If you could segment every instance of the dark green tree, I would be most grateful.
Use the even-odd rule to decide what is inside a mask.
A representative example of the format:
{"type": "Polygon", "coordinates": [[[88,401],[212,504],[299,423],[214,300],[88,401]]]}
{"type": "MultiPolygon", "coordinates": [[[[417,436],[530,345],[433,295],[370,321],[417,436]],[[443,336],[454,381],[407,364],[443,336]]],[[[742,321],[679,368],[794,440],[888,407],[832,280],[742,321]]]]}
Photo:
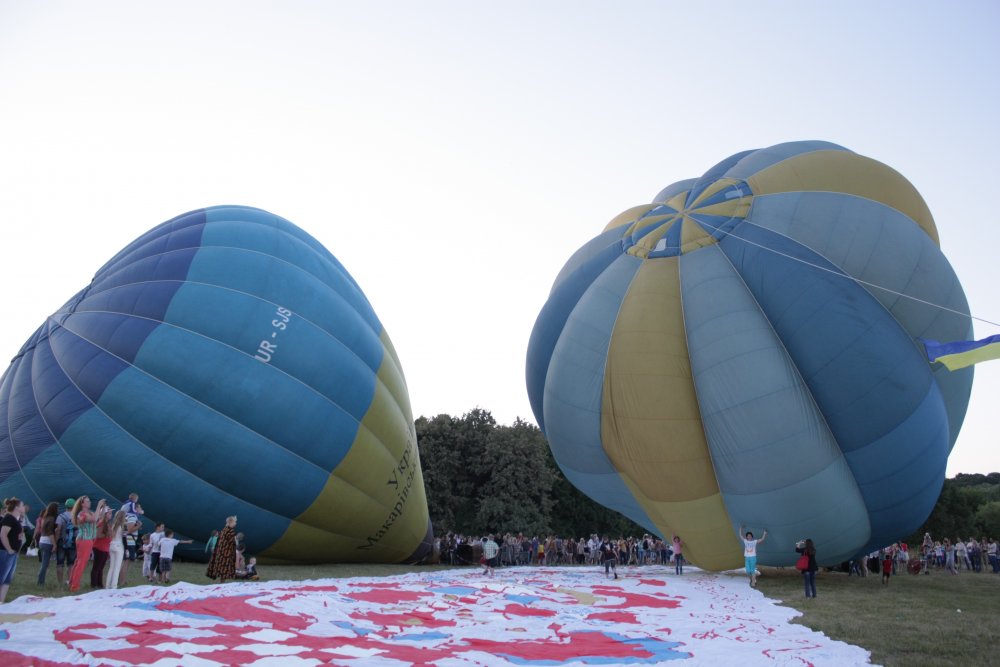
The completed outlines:
{"type": "Polygon", "coordinates": [[[478,463],[480,477],[485,480],[478,494],[477,524],[484,533],[522,532],[533,535],[550,532],[551,492],[554,475],[546,460],[547,443],[537,427],[518,419],[512,426],[500,426],[495,428],[478,463]]]}
{"type": "Polygon", "coordinates": [[[443,414],[429,420],[421,416],[415,423],[430,517],[436,534],[443,534],[447,532],[474,533],[479,531],[477,524],[478,494],[487,479],[478,463],[484,454],[488,441],[497,424],[489,411],[477,408],[459,418],[443,414]]]}
{"type": "Polygon", "coordinates": [[[977,510],[975,518],[976,522],[976,536],[1000,536],[1000,501],[993,501],[982,505],[977,510]]]}

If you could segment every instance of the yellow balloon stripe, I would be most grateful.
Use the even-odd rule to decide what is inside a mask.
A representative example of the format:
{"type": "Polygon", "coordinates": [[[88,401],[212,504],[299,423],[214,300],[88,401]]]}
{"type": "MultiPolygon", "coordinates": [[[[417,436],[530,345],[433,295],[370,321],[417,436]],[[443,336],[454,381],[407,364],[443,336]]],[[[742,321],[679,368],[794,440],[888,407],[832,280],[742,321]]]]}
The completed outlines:
{"type": "Polygon", "coordinates": [[[660,205],[653,203],[633,207],[619,214],[608,223],[604,229],[605,232],[615,228],[635,223],[639,218],[660,205]]]}
{"type": "Polygon", "coordinates": [[[877,201],[897,210],[914,220],[938,246],[939,238],[933,218],[923,198],[910,182],[895,170],[880,162],[851,152],[831,150],[805,153],[777,163],[751,176],[747,181],[755,195],[800,191],[820,191],[845,193],[877,201]]]}
{"type": "Polygon", "coordinates": [[[704,434],[691,372],[683,321],[679,279],[679,256],[644,261],[622,304],[609,348],[603,390],[601,433],[605,451],[639,502],[668,538],[674,531],[698,544],[690,554],[706,567],[738,556],[738,545],[723,504],[704,434]]]}
{"type": "Polygon", "coordinates": [[[323,562],[398,562],[412,555],[425,537],[428,523],[426,499],[416,443],[416,437],[405,386],[390,342],[379,370],[374,397],[348,453],[332,473],[315,501],[291,523],[285,534],[260,556],[275,560],[304,560],[303,554],[315,554],[315,560],[323,562]]]}

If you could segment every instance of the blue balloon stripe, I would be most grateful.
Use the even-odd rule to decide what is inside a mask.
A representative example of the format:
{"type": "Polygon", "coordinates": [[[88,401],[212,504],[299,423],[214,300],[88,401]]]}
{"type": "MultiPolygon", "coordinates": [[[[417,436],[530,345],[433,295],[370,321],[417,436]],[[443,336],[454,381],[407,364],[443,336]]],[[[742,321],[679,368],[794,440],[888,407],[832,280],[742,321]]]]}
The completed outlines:
{"type": "MultiPolygon", "coordinates": [[[[114,415],[114,426],[130,436],[129,440],[140,443],[180,468],[196,472],[199,478],[224,491],[289,518],[302,513],[313,502],[328,479],[328,472],[314,465],[303,465],[303,459],[292,452],[275,446],[271,440],[252,431],[246,426],[221,413],[204,409],[204,405],[158,380],[136,370],[130,370],[117,377],[97,405],[103,414],[114,415]],[[286,481],[280,493],[274,493],[271,484],[274,479],[286,481]]],[[[83,450],[76,457],[84,469],[93,469],[105,454],[103,446],[99,449],[83,450]],[[89,454],[95,458],[86,461],[80,458],[89,454]]]]}
{"type": "MultiPolygon", "coordinates": [[[[171,251],[145,257],[137,261],[115,267],[115,270],[99,273],[85,292],[84,297],[123,285],[138,284],[160,281],[183,281],[187,279],[191,263],[201,248],[193,247],[171,250],[171,251]]],[[[70,304],[75,307],[76,303],[70,304]]]]}
{"type": "MultiPolygon", "coordinates": [[[[135,316],[156,322],[162,321],[177,291],[186,282],[178,280],[152,280],[105,287],[98,291],[91,291],[74,307],[74,312],[101,311],[119,313],[135,316]]],[[[140,341],[132,346],[137,349],[141,346],[144,336],[139,336],[140,341]]],[[[130,359],[135,355],[125,355],[130,359]]]]}
{"type": "MultiPolygon", "coordinates": [[[[363,374],[358,377],[352,378],[349,382],[345,381],[338,389],[340,393],[349,392],[357,392],[352,401],[355,405],[355,410],[358,414],[357,421],[361,421],[374,394],[374,389],[367,393],[356,391],[360,383],[364,383],[369,381],[369,377],[363,374]],[[359,407],[364,403],[364,408],[359,407]]],[[[324,368],[316,366],[313,362],[316,353],[321,352],[324,342],[322,339],[314,343],[316,347],[311,347],[310,344],[298,346],[302,351],[303,356],[299,365],[306,364],[311,364],[312,372],[323,374],[324,368]]],[[[79,313],[73,318],[72,323],[76,323],[86,316],[98,316],[102,314],[98,313],[79,313]]],[[[350,424],[352,430],[341,442],[341,447],[343,450],[343,443],[346,439],[355,437],[356,431],[360,424],[350,424]]],[[[323,382],[328,383],[332,380],[337,380],[337,376],[329,373],[323,377],[323,382]]],[[[292,382],[300,382],[301,378],[286,374],[286,379],[292,382]]],[[[378,381],[377,376],[370,374],[370,379],[372,386],[378,381]]],[[[322,468],[334,465],[331,461],[320,464],[322,468]]],[[[281,371],[281,366],[272,363],[272,368],[276,371],[281,371]]],[[[361,362],[355,357],[353,357],[354,361],[350,362],[357,366],[361,362]]],[[[349,352],[345,348],[339,347],[341,353],[349,352]]],[[[360,492],[367,495],[364,490],[352,485],[360,492]]],[[[115,352],[114,349],[106,349],[112,356],[115,352]]],[[[191,331],[185,332],[197,336],[197,332],[191,331]]],[[[282,443],[274,442],[274,446],[282,446],[282,443]]],[[[331,342],[328,336],[326,338],[327,346],[331,342]]],[[[193,287],[191,285],[187,285],[185,289],[193,287]]],[[[211,286],[193,286],[207,288],[211,286]]],[[[266,304],[268,308],[273,306],[270,304],[266,304]]],[[[260,360],[256,360],[252,363],[258,363],[260,360]]],[[[241,295],[248,298],[250,295],[241,295]]],[[[386,509],[391,509],[387,504],[386,509]]],[[[329,397],[323,397],[331,400],[329,397]]]]}
{"type": "MultiPolygon", "coordinates": [[[[361,358],[348,344],[305,319],[272,303],[249,295],[204,285],[187,284],[177,296],[165,321],[172,326],[193,332],[242,352],[253,359],[264,373],[268,367],[278,369],[331,402],[359,422],[363,419],[373,400],[378,368],[370,366],[373,354],[371,350],[363,350],[368,359],[361,358]],[[316,365],[316,358],[329,360],[328,364],[316,365]],[[214,314],[209,319],[204,316],[205,311],[214,314]]],[[[330,316],[349,323],[352,311],[341,302],[333,301],[330,316]]],[[[359,330],[347,336],[349,343],[372,342],[361,337],[359,330]]],[[[384,356],[384,348],[379,344],[379,350],[384,356]]],[[[353,441],[354,431],[349,436],[353,441]]]]}
{"type": "Polygon", "coordinates": [[[18,465],[22,467],[55,442],[55,438],[45,423],[31,387],[33,373],[34,359],[38,347],[44,347],[47,343],[43,340],[23,355],[14,375],[11,380],[13,387],[7,407],[7,426],[14,457],[18,465]]]}
{"type": "MultiPolygon", "coordinates": [[[[313,284],[322,284],[325,290],[331,290],[339,295],[368,325],[377,335],[381,332],[381,325],[371,306],[355,282],[338,262],[332,261],[328,253],[317,252],[317,242],[307,243],[290,234],[274,234],[273,230],[259,225],[247,225],[244,221],[234,222],[215,221],[208,225],[203,243],[203,254],[210,248],[244,251],[257,254],[275,265],[276,270],[310,274],[313,284]]],[[[233,255],[240,262],[254,262],[255,258],[233,255]]],[[[189,279],[200,281],[199,275],[193,272],[189,279]]],[[[205,261],[198,265],[204,270],[205,261]]]]}
{"type": "Polygon", "coordinates": [[[200,236],[206,220],[206,213],[204,209],[199,209],[178,216],[155,227],[129,244],[97,271],[97,276],[113,273],[121,267],[149,256],[162,254],[168,250],[176,250],[182,248],[196,248],[200,246],[200,236]]]}
{"type": "MultiPolygon", "coordinates": [[[[653,203],[661,202],[665,202],[682,192],[689,191],[697,184],[698,179],[687,179],[675,183],[668,186],[655,195],[652,200],[653,203]]],[[[686,201],[691,201],[690,191],[686,198],[686,201]]]]}
{"type": "Polygon", "coordinates": [[[923,399],[932,378],[926,363],[904,331],[876,300],[860,286],[835,274],[837,270],[818,255],[786,238],[753,225],[741,225],[719,244],[744,280],[790,354],[845,452],[864,446],[896,427],[899,414],[909,414],[923,399]]]}
{"type": "Polygon", "coordinates": [[[742,279],[717,245],[681,257],[681,283],[691,368],[714,470],[729,515],[735,522],[755,526],[766,525],[777,546],[762,562],[780,558],[808,527],[811,537],[828,544],[839,538],[850,555],[869,540],[867,510],[847,464],[822,415],[809,396],[801,376],[742,279]],[[824,517],[817,516],[817,507],[836,508],[824,517]],[[809,502],[795,502],[808,495],[809,502]],[[853,527],[845,532],[844,523],[853,527]]]}
{"type": "MultiPolygon", "coordinates": [[[[36,346],[31,363],[39,369],[31,375],[35,399],[54,439],[58,440],[77,418],[92,407],[92,402],[80,390],[67,374],[73,372],[62,367],[56,358],[56,349],[68,337],[71,345],[80,340],[67,335],[61,328],[53,331],[44,345],[36,346]]],[[[75,352],[81,354],[73,360],[80,362],[77,377],[82,377],[83,382],[88,385],[98,398],[110,381],[126,367],[119,362],[103,363],[94,347],[84,348],[78,344],[75,352]]]]}
{"type": "MultiPolygon", "coordinates": [[[[599,250],[573,272],[558,282],[538,317],[531,333],[526,364],[527,386],[531,407],[541,430],[545,433],[544,406],[545,384],[553,351],[571,313],[590,284],[622,254],[620,244],[616,241],[599,250]]],[[[618,231],[616,238],[623,232],[618,231]]]]}
{"type": "Polygon", "coordinates": [[[120,371],[124,363],[131,363],[148,337],[158,326],[158,321],[121,314],[112,313],[96,314],[84,311],[78,311],[71,314],[62,314],[58,317],[59,325],[69,329],[92,344],[102,349],[114,349],[116,356],[123,360],[117,368],[107,368],[107,374],[113,374],[116,370],[120,371]]]}
{"type": "Polygon", "coordinates": [[[606,360],[615,321],[623,298],[642,263],[641,259],[628,255],[621,255],[590,284],[568,316],[552,353],[545,380],[543,404],[547,438],[555,460],[567,476],[574,475],[579,489],[586,494],[603,502],[610,497],[616,498],[616,508],[646,527],[655,526],[628,489],[604,451],[601,439],[601,410],[606,360]]]}
{"type": "Polygon", "coordinates": [[[353,350],[374,372],[379,368],[385,351],[378,337],[381,332],[381,325],[376,329],[338,293],[312,275],[297,269],[292,265],[259,253],[221,248],[203,248],[192,265],[188,281],[219,286],[254,295],[300,314],[327,331],[353,350]]]}
{"type": "MultiPolygon", "coordinates": [[[[204,467],[221,458],[217,452],[207,451],[205,461],[188,461],[195,466],[192,471],[166,455],[167,450],[157,451],[114,422],[101,410],[93,410],[76,423],[63,439],[64,448],[80,464],[94,471],[106,485],[116,487],[126,496],[131,490],[139,491],[146,513],[153,517],[169,517],[174,509],[167,504],[176,503],[195,510],[185,514],[184,531],[200,539],[206,538],[225,516],[234,514],[252,520],[252,529],[247,530],[248,549],[252,552],[262,551],[283,535],[291,520],[279,513],[290,506],[283,493],[266,493],[254,484],[260,482],[258,474],[233,482],[241,488],[227,489],[212,484],[212,475],[206,476],[204,467]],[[92,442],[95,433],[101,436],[101,448],[94,448],[92,442]],[[246,491],[258,498],[247,498],[246,491]]],[[[253,467],[264,468],[252,448],[233,460],[234,471],[244,472],[253,467]]],[[[295,484],[286,484],[284,489],[295,494],[299,480],[293,477],[295,484]]],[[[126,381],[122,389],[136,386],[126,381]]],[[[212,445],[200,444],[209,451],[213,449],[212,445]]]]}
{"type": "MultiPolygon", "coordinates": [[[[864,282],[864,288],[887,309],[911,338],[930,338],[936,340],[970,340],[971,323],[967,314],[969,307],[956,274],[937,246],[925,233],[914,233],[915,223],[909,217],[882,203],[859,197],[827,192],[794,192],[757,197],[754,202],[753,223],[787,237],[809,248],[853,278],[864,282]],[[891,257],[891,261],[872,261],[872,257],[891,257]]],[[[933,372],[947,407],[951,446],[955,443],[967,408],[973,377],[973,372],[941,372],[933,372]]]]}
{"type": "Polygon", "coordinates": [[[9,422],[10,412],[10,397],[15,385],[15,378],[20,367],[24,362],[24,357],[20,356],[14,359],[10,367],[6,370],[0,383],[0,416],[3,420],[0,424],[0,484],[3,484],[5,480],[17,474],[21,468],[14,449],[14,442],[9,422]]]}

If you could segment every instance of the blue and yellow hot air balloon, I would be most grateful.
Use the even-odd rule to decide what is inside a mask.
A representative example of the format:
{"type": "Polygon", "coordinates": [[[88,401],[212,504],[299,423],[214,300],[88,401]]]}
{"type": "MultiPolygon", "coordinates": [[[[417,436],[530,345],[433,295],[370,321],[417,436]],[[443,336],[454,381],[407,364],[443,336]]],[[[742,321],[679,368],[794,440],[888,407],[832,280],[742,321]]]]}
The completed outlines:
{"type": "Polygon", "coordinates": [[[681,535],[689,559],[710,570],[739,567],[742,551],[734,533],[740,523],[770,534],[759,550],[760,563],[791,565],[797,539],[813,538],[823,563],[834,563],[892,542],[916,530],[931,512],[943,483],[946,461],[964,418],[972,383],[972,368],[954,372],[929,364],[919,339],[971,340],[969,308],[958,279],[940,249],[934,221],[922,197],[906,179],[888,166],[828,142],[804,141],[739,153],[714,166],[703,177],[672,184],[647,204],[624,211],[571,257],[558,276],[532,332],[527,358],[527,384],[533,410],[567,479],[588,495],[664,536],[681,535]]]}
{"type": "Polygon", "coordinates": [[[287,220],[258,209],[226,205],[191,212],[157,226],[126,247],[97,272],[91,283],[45,321],[13,360],[0,385],[0,496],[19,496],[34,506],[83,494],[120,502],[136,490],[147,515],[186,535],[203,540],[230,515],[236,514],[250,553],[281,562],[400,561],[420,558],[430,545],[430,527],[407,389],[397,355],[370,304],[346,270],[319,242],[287,220]]]}

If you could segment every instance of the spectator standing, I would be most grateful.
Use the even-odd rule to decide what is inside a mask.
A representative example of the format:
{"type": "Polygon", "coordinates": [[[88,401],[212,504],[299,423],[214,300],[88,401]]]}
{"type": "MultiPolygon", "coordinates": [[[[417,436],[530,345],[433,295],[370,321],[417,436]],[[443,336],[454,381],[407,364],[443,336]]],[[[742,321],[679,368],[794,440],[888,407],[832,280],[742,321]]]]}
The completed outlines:
{"type": "Polygon", "coordinates": [[[981,555],[979,543],[975,538],[970,536],[970,537],[966,545],[968,557],[971,565],[974,572],[981,572],[981,555]]]}
{"type": "Polygon", "coordinates": [[[190,544],[193,540],[179,540],[174,537],[174,532],[170,529],[166,529],[163,537],[160,541],[160,555],[159,564],[161,575],[161,579],[163,583],[169,583],[174,550],[178,544],[190,544]]]}
{"type": "Polygon", "coordinates": [[[108,552],[109,556],[108,569],[104,579],[104,588],[111,589],[117,589],[125,553],[124,534],[127,514],[125,510],[118,510],[114,515],[109,527],[109,545],[108,552]]]}
{"type": "Polygon", "coordinates": [[[19,498],[14,497],[4,500],[3,508],[5,513],[0,521],[0,603],[4,602],[13,578],[16,567],[19,552],[24,542],[24,530],[22,522],[25,505],[19,498]]]}
{"type": "Polygon", "coordinates": [[[76,500],[71,513],[72,523],[76,530],[76,557],[70,575],[70,581],[69,590],[73,592],[79,591],[83,572],[90,559],[96,535],[96,516],[91,510],[91,502],[88,496],[82,496],[76,500]]]}
{"type": "Polygon", "coordinates": [[[893,569],[894,553],[893,555],[894,549],[891,547],[886,547],[883,551],[881,565],[882,572],[881,583],[888,586],[893,569]]]}
{"type": "Polygon", "coordinates": [[[38,586],[44,586],[48,569],[55,546],[55,533],[56,519],[59,513],[59,504],[51,501],[42,512],[38,523],[37,540],[39,550],[40,566],[37,579],[38,586]]]}
{"type": "Polygon", "coordinates": [[[222,583],[235,578],[236,562],[235,537],[237,520],[237,516],[228,516],[225,525],[220,532],[218,542],[207,569],[206,574],[211,579],[219,579],[222,583]]]}
{"type": "Polygon", "coordinates": [[[154,531],[150,536],[150,573],[149,580],[152,584],[158,581],[160,572],[158,565],[160,554],[160,541],[164,535],[165,525],[161,522],[156,524],[154,531]]]}
{"type": "Polygon", "coordinates": [[[494,570],[497,565],[497,556],[499,552],[499,548],[492,535],[482,538],[482,543],[484,572],[490,576],[494,576],[494,570]]]}
{"type": "Polygon", "coordinates": [[[61,589],[65,580],[68,584],[68,576],[64,579],[64,564],[67,571],[73,567],[76,559],[76,528],[73,522],[72,513],[76,500],[68,497],[64,505],[64,511],[59,514],[56,519],[55,542],[57,583],[61,589]]]}
{"type": "Polygon", "coordinates": [[[124,546],[124,554],[117,587],[123,587],[127,584],[128,572],[132,563],[136,561],[141,544],[138,532],[140,524],[136,521],[129,521],[126,514],[126,523],[125,532],[123,540],[124,546]]]}
{"type": "Polygon", "coordinates": [[[957,574],[956,557],[956,552],[955,545],[952,544],[949,538],[944,538],[943,545],[942,544],[945,554],[945,567],[946,571],[953,574],[957,574]]]}
{"type": "Polygon", "coordinates": [[[816,550],[812,539],[806,539],[796,544],[796,553],[807,555],[808,563],[807,568],[802,572],[803,576],[805,593],[806,598],[816,598],[816,573],[818,569],[816,558],[816,550]]]}
{"type": "Polygon", "coordinates": [[[755,539],[752,531],[744,531],[744,527],[741,523],[739,533],[739,537],[743,541],[744,547],[745,569],[750,579],[750,583],[751,587],[756,587],[757,579],[757,571],[756,567],[757,557],[757,545],[762,543],[766,540],[767,532],[764,528],[760,539],[755,539]]]}
{"type": "Polygon", "coordinates": [[[91,588],[96,589],[104,588],[104,570],[109,558],[109,551],[111,539],[112,508],[108,506],[105,500],[101,499],[98,503],[96,514],[97,518],[96,533],[93,549],[93,564],[91,570],[91,588]]]}
{"type": "Polygon", "coordinates": [[[206,543],[204,550],[210,560],[216,548],[218,542],[219,530],[213,530],[208,541],[206,543]]]}
{"type": "Polygon", "coordinates": [[[600,551],[606,577],[610,572],[614,572],[614,579],[618,578],[616,566],[618,557],[617,550],[614,542],[606,536],[600,546],[600,551]]]}
{"type": "Polygon", "coordinates": [[[672,544],[673,556],[675,564],[675,574],[682,575],[683,571],[684,558],[682,550],[682,542],[679,536],[674,535],[672,539],[672,544]]]}
{"type": "Polygon", "coordinates": [[[954,545],[955,547],[955,552],[956,564],[960,569],[964,564],[966,571],[971,570],[971,564],[969,560],[967,546],[965,542],[960,538],[956,538],[954,545]]]}

